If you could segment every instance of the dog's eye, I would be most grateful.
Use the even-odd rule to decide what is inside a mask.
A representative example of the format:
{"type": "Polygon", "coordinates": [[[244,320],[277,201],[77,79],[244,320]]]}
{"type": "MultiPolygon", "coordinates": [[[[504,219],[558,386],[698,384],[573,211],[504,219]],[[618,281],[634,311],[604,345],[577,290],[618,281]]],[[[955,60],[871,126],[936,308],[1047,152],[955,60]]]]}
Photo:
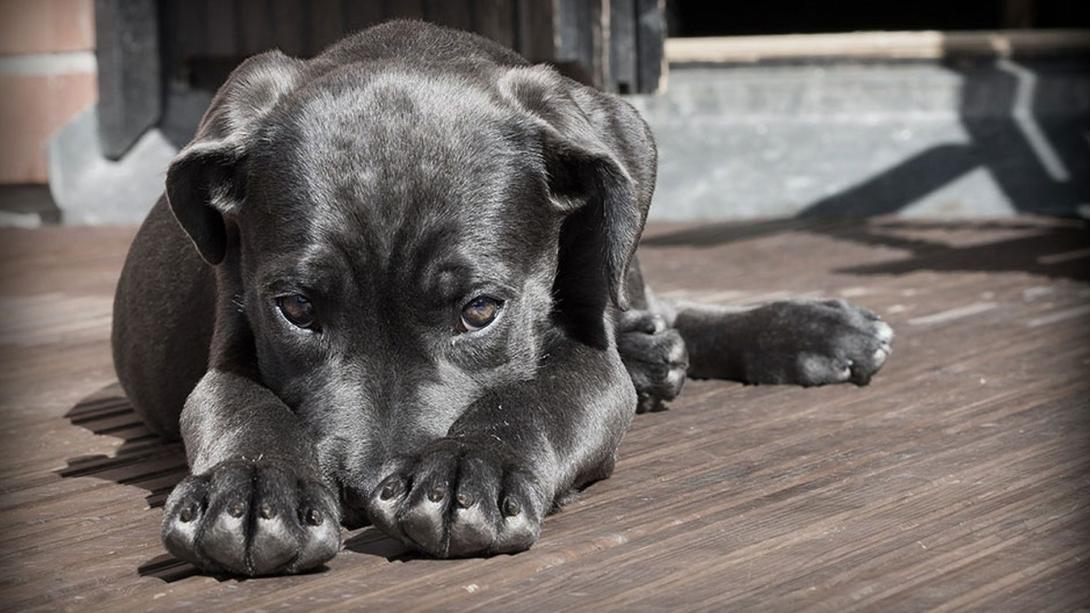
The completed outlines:
{"type": "Polygon", "coordinates": [[[460,323],[463,331],[474,331],[482,329],[492,323],[496,318],[503,304],[503,301],[482,295],[473,299],[462,308],[460,323]]]}
{"type": "Polygon", "coordinates": [[[317,325],[315,310],[312,303],[305,296],[298,294],[291,294],[276,298],[277,306],[285,318],[292,324],[300,328],[309,329],[316,329],[317,325]]]}

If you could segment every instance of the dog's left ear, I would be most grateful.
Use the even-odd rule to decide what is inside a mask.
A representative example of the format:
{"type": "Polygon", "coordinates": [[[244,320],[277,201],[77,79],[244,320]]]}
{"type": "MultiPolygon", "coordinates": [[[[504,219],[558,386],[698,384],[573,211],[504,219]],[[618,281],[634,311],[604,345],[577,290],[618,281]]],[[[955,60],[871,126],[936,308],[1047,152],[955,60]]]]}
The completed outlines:
{"type": "Polygon", "coordinates": [[[305,62],[288,57],[278,51],[271,51],[250,58],[234,70],[215,96],[200,123],[195,138],[181,150],[169,167],[166,179],[166,196],[175,218],[190,238],[203,259],[210,264],[219,264],[226,256],[228,239],[225,218],[236,216],[245,199],[246,167],[245,162],[257,139],[256,128],[265,115],[285,96],[293,91],[301,82],[305,62]]]}
{"type": "MultiPolygon", "coordinates": [[[[509,69],[499,80],[500,93],[528,114],[540,135],[541,157],[544,163],[550,199],[560,212],[567,216],[561,250],[568,249],[572,265],[580,268],[597,266],[614,304],[621,309],[629,307],[625,283],[628,269],[644,226],[654,187],[656,163],[655,145],[649,129],[635,109],[617,97],[600,92],[563,77],[550,68],[539,65],[509,69]]],[[[588,271],[580,270],[578,276],[586,280],[588,271]]]]}

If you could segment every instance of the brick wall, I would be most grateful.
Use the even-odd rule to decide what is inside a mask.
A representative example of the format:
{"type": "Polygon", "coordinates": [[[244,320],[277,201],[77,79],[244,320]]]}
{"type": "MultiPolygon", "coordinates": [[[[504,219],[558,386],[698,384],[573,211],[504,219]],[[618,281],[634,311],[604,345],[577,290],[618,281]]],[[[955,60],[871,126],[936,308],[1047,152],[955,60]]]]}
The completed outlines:
{"type": "Polygon", "coordinates": [[[97,96],[94,50],[94,19],[93,0],[0,0],[0,93],[0,132],[3,136],[3,145],[0,149],[0,184],[47,183],[46,143],[55,130],[76,114],[92,105],[97,96]]]}

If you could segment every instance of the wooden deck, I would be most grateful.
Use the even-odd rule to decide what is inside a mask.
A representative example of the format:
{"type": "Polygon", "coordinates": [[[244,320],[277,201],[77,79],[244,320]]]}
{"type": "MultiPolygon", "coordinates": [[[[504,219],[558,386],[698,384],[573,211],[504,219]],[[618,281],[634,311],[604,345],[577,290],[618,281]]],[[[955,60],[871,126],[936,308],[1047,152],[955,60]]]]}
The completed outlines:
{"type": "Polygon", "coordinates": [[[449,561],[414,558],[371,528],[347,535],[344,551],[324,571],[304,576],[241,581],[206,577],[164,555],[158,536],[161,502],[185,469],[180,449],[149,437],[117,391],[108,348],[112,291],[132,229],[1,231],[0,416],[0,608],[300,610],[319,606],[344,609],[473,608],[509,610],[608,609],[916,610],[920,609],[1065,610],[1090,606],[1090,242],[1084,223],[1022,218],[988,223],[925,223],[882,219],[864,223],[786,223],[652,228],[641,251],[646,273],[662,295],[727,303],[800,295],[844,297],[880,312],[898,331],[891,361],[868,388],[747,387],[725,382],[692,382],[669,411],[639,416],[624,443],[615,475],[548,520],[538,546],[518,556],[449,561]]]}

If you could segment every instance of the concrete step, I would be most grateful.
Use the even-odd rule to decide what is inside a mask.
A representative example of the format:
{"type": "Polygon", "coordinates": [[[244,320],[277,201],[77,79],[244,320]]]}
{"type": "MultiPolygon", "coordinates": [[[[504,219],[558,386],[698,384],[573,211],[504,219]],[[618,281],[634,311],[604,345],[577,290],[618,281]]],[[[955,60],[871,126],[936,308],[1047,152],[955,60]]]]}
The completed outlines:
{"type": "MultiPolygon", "coordinates": [[[[794,216],[860,216],[896,213],[908,216],[945,217],[1001,216],[1021,212],[1090,216],[1090,67],[1080,57],[1030,61],[982,60],[944,63],[927,61],[783,63],[748,65],[672,66],[665,94],[628,97],[653,127],[659,146],[659,177],[652,220],[737,219],[794,216]]],[[[92,110],[71,121],[50,143],[50,185],[65,224],[138,223],[161,192],[165,168],[208,101],[204,99],[169,105],[187,111],[169,112],[162,128],[149,132],[121,161],[111,162],[98,153],[92,110]]]]}
{"type": "Polygon", "coordinates": [[[1018,212],[1077,214],[1090,204],[1090,66],[1079,57],[1019,61],[986,59],[940,62],[834,62],[671,67],[667,91],[657,96],[630,97],[653,128],[659,145],[660,172],[652,218],[665,220],[754,218],[799,215],[828,216],[900,213],[909,216],[970,217],[1003,215],[1018,212]]]}

